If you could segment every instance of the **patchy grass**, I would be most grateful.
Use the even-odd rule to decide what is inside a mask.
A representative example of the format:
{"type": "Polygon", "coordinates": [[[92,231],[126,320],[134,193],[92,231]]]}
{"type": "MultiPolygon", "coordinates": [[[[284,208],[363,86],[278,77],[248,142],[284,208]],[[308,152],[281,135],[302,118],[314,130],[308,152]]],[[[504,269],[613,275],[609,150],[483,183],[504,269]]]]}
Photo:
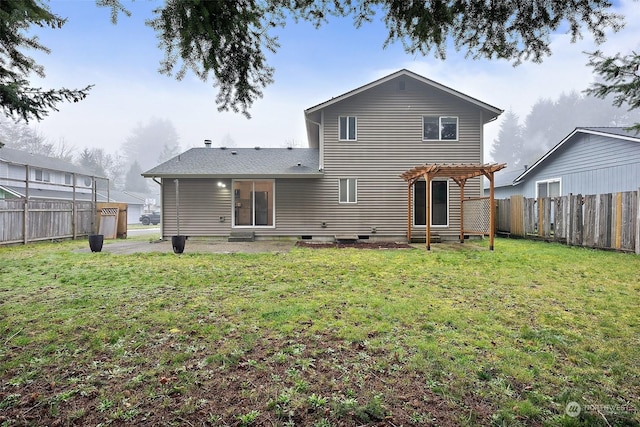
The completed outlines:
{"type": "Polygon", "coordinates": [[[432,250],[294,249],[288,254],[151,254],[121,255],[73,252],[87,242],[50,243],[0,248],[0,423],[4,425],[105,424],[341,426],[346,425],[552,425],[575,426],[640,424],[640,330],[638,316],[640,257],[536,242],[498,240],[495,252],[486,251],[486,242],[434,246],[432,250]]]}

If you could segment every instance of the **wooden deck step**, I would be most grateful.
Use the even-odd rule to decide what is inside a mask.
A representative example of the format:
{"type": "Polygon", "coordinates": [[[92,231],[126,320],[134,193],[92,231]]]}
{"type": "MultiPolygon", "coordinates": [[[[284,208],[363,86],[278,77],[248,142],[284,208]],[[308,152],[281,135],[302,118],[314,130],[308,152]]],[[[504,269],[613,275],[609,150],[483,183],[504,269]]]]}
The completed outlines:
{"type": "MultiPolygon", "coordinates": [[[[412,236],[411,241],[411,243],[426,243],[426,236],[418,236],[416,237],[412,236]]],[[[433,234],[432,232],[431,237],[431,243],[441,243],[442,241],[441,236],[438,234],[433,234]]]]}
{"type": "Polygon", "coordinates": [[[254,232],[235,232],[230,234],[228,238],[228,242],[251,242],[255,241],[255,236],[254,232]]]}

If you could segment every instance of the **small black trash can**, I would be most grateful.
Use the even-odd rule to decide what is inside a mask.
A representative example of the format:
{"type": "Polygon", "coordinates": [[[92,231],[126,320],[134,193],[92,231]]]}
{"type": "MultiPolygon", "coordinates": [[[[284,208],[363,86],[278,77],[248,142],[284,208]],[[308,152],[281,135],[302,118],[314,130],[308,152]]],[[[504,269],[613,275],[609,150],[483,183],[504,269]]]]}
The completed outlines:
{"type": "Polygon", "coordinates": [[[93,235],[89,235],[89,242],[90,248],[92,252],[101,252],[103,246],[104,236],[105,235],[100,234],[97,234],[93,235]]]}
{"type": "Polygon", "coordinates": [[[182,235],[178,235],[176,236],[172,236],[172,244],[174,253],[179,254],[183,253],[185,246],[187,236],[182,235]]]}

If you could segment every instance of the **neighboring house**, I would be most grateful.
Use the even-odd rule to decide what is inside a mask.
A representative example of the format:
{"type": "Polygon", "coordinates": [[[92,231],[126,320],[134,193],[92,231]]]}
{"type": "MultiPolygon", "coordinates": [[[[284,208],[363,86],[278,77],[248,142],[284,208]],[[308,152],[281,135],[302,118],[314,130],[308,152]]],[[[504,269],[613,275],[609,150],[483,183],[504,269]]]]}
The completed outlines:
{"type": "MultiPolygon", "coordinates": [[[[331,238],[338,235],[357,236],[362,239],[404,239],[407,233],[408,188],[401,176],[407,170],[426,163],[481,164],[483,149],[483,125],[497,118],[501,110],[407,70],[400,71],[305,110],[305,116],[309,148],[212,148],[209,142],[207,147],[191,149],[141,174],[161,182],[162,232],[164,237],[179,234],[191,236],[225,236],[244,231],[261,238],[284,236],[303,238],[331,238]]],[[[457,238],[460,226],[459,187],[450,179],[435,179],[431,184],[432,230],[444,238],[457,238]]],[[[426,234],[426,195],[425,180],[411,185],[411,220],[414,227],[412,235],[426,234]]],[[[472,178],[465,186],[465,197],[481,196],[481,178],[472,178]]]]}
{"type": "Polygon", "coordinates": [[[496,188],[496,198],[507,198],[514,194],[523,195],[528,198],[563,196],[569,194],[600,194],[638,190],[640,186],[640,134],[617,127],[578,127],[527,169],[522,171],[510,184],[506,183],[500,189],[496,188]]]}
{"type": "Polygon", "coordinates": [[[92,197],[93,179],[91,172],[70,162],[59,159],[31,153],[6,147],[2,147],[0,151],[0,198],[19,198],[27,196],[27,181],[28,183],[28,197],[32,199],[46,199],[73,200],[75,191],[75,199],[90,201],[92,197]]]}
{"type": "MultiPolygon", "coordinates": [[[[494,185],[494,193],[496,199],[500,199],[509,198],[513,192],[513,181],[525,171],[525,168],[510,169],[508,166],[507,169],[496,175],[494,185]]],[[[489,184],[487,180],[484,180],[484,192],[485,196],[489,196],[489,184]]]]}
{"type": "Polygon", "coordinates": [[[141,194],[125,191],[111,190],[109,193],[109,202],[123,203],[127,203],[127,224],[136,224],[140,222],[139,219],[141,215],[145,212],[145,205],[147,197],[141,194]]]}

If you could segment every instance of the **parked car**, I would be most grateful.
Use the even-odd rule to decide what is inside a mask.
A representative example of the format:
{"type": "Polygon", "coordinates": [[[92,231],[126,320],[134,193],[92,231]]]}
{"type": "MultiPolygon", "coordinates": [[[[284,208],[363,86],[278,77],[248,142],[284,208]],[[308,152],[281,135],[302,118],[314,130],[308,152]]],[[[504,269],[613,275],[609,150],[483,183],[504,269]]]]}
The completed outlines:
{"type": "Polygon", "coordinates": [[[151,224],[155,225],[159,224],[161,219],[159,211],[155,211],[150,213],[145,213],[140,216],[139,220],[143,225],[147,225],[151,224]]]}

